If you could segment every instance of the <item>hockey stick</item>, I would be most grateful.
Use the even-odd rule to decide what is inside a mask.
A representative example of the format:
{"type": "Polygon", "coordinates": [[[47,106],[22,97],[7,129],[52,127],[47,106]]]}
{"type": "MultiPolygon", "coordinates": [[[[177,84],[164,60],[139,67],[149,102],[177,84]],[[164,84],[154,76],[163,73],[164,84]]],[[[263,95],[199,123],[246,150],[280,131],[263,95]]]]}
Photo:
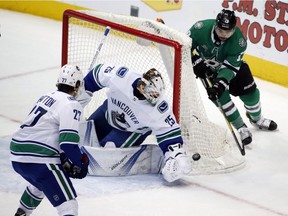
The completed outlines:
{"type": "MultiPolygon", "coordinates": [[[[219,109],[224,117],[226,122],[229,129],[232,134],[235,141],[239,150],[240,150],[241,155],[244,156],[245,154],[245,148],[243,144],[241,148],[241,144],[240,144],[238,139],[232,127],[230,122],[228,120],[224,110],[223,109],[223,108],[220,103],[219,99],[217,97],[216,102],[216,103],[219,109]]],[[[212,84],[210,80],[208,79],[210,78],[205,78],[203,79],[201,78],[202,83],[205,89],[213,87],[212,86],[212,84]]]]}
{"type": "MultiPolygon", "coordinates": [[[[110,31],[110,26],[107,26],[104,32],[104,34],[100,42],[100,43],[97,48],[91,63],[90,64],[88,71],[89,73],[92,70],[98,56],[101,50],[106,38],[110,31]]],[[[91,137],[91,126],[88,127],[89,124],[86,125],[88,126],[84,128],[87,128],[86,133],[88,132],[88,134],[85,134],[85,139],[87,142],[87,138],[90,141],[88,142],[92,148],[93,145],[93,142],[90,142],[91,137]]],[[[92,136],[95,139],[92,141],[97,141],[95,142],[99,145],[98,137],[97,136],[95,130],[95,126],[94,128],[94,136],[92,136]]]]}
{"type": "Polygon", "coordinates": [[[110,31],[111,27],[107,26],[106,28],[103,36],[100,43],[97,48],[95,54],[91,63],[89,67],[88,72],[91,70],[92,70],[93,67],[100,52],[107,36],[110,31]]]}

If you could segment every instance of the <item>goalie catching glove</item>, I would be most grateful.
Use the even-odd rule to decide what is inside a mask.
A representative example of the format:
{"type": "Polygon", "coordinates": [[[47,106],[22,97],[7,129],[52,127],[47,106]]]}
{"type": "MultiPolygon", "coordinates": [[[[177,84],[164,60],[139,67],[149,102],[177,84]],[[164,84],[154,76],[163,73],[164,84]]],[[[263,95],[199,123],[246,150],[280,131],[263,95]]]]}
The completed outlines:
{"type": "Polygon", "coordinates": [[[60,153],[60,158],[61,164],[63,168],[68,175],[69,177],[79,179],[85,178],[88,172],[89,159],[87,155],[84,152],[82,155],[81,163],[81,167],[77,166],[70,161],[64,152],[60,153]]]}
{"type": "Polygon", "coordinates": [[[85,90],[85,83],[83,80],[83,84],[80,87],[78,91],[78,93],[76,97],[76,100],[81,104],[84,109],[85,107],[91,100],[93,96],[93,93],[87,90],[85,90]]]}
{"type": "Polygon", "coordinates": [[[162,172],[163,177],[166,181],[171,182],[175,181],[183,177],[191,172],[192,168],[191,160],[190,159],[186,154],[185,150],[182,148],[181,144],[177,143],[178,144],[171,145],[168,147],[168,151],[165,154],[164,158],[165,162],[162,172]]]}
{"type": "Polygon", "coordinates": [[[192,64],[194,73],[196,76],[196,78],[201,77],[199,78],[206,79],[204,78],[209,77],[214,74],[213,73],[210,68],[206,65],[205,60],[201,58],[201,57],[197,55],[193,55],[192,58],[192,64]]]}
{"type": "Polygon", "coordinates": [[[210,100],[215,100],[219,99],[225,90],[228,89],[228,83],[226,79],[222,78],[216,78],[213,83],[213,86],[211,88],[207,88],[207,93],[210,100]]]}

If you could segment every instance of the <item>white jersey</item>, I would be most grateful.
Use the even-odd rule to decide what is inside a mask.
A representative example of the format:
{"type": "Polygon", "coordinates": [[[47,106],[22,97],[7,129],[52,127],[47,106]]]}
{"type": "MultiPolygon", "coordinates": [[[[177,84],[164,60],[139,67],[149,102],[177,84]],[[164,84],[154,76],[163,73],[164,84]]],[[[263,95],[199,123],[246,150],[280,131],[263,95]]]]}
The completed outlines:
{"type": "MultiPolygon", "coordinates": [[[[157,136],[158,143],[161,142],[161,136],[164,140],[167,137],[177,140],[181,137],[181,134],[179,126],[172,111],[172,108],[163,94],[158,101],[153,107],[146,99],[142,100],[134,96],[133,92],[137,85],[138,80],[142,77],[140,74],[126,67],[107,64],[102,64],[97,66],[84,78],[86,90],[93,92],[105,87],[108,87],[107,96],[108,106],[107,115],[107,119],[110,125],[120,130],[133,132],[144,133],[151,129],[153,134],[157,136]]],[[[178,141],[182,143],[182,139],[178,141]]]]}
{"type": "Polygon", "coordinates": [[[11,160],[14,161],[30,163],[59,163],[60,161],[59,157],[60,149],[60,145],[65,144],[78,145],[79,139],[78,131],[79,129],[79,123],[82,112],[82,106],[71,95],[58,91],[54,91],[39,98],[34,107],[27,118],[16,133],[13,136],[10,146],[11,156],[11,160]]]}

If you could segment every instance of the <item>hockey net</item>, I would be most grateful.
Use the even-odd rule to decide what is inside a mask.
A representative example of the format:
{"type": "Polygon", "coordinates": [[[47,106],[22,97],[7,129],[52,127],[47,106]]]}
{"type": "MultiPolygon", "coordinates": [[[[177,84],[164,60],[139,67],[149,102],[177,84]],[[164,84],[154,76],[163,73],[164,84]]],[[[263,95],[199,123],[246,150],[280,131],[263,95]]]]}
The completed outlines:
{"type": "MultiPolygon", "coordinates": [[[[76,64],[81,68],[84,73],[87,73],[93,58],[103,36],[106,27],[110,26],[111,30],[96,60],[96,64],[108,62],[127,66],[136,70],[141,74],[151,68],[155,68],[160,71],[163,76],[166,89],[165,93],[173,106],[173,111],[181,127],[185,148],[191,157],[194,153],[199,153],[202,158],[198,161],[193,163],[193,170],[192,174],[207,174],[223,172],[229,172],[241,168],[245,163],[244,159],[239,152],[235,152],[234,144],[227,141],[227,131],[208,120],[197,86],[196,80],[194,76],[191,60],[191,39],[184,34],[156,21],[128,16],[114,14],[94,11],[80,11],[66,10],[63,17],[62,64],[76,64]]],[[[105,88],[95,93],[92,100],[85,109],[85,116],[88,117],[96,108],[102,104],[106,97],[105,88]]]]}

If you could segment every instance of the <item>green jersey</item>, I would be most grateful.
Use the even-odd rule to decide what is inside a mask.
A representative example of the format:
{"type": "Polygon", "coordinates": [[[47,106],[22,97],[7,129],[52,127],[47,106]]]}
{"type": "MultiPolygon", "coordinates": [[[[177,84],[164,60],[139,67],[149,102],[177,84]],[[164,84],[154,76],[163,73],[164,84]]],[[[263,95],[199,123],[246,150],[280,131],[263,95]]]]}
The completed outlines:
{"type": "Polygon", "coordinates": [[[225,64],[233,67],[238,70],[240,68],[243,56],[247,46],[246,40],[243,35],[240,29],[237,26],[234,34],[230,38],[223,42],[216,44],[214,37],[214,31],[215,19],[205,20],[199,21],[192,26],[189,30],[188,34],[192,40],[192,47],[191,51],[196,50],[201,57],[206,60],[206,64],[210,66],[214,71],[218,73],[217,78],[225,78],[228,82],[235,77],[236,73],[232,70],[225,66],[225,64]]]}

